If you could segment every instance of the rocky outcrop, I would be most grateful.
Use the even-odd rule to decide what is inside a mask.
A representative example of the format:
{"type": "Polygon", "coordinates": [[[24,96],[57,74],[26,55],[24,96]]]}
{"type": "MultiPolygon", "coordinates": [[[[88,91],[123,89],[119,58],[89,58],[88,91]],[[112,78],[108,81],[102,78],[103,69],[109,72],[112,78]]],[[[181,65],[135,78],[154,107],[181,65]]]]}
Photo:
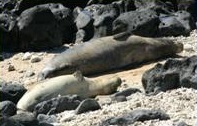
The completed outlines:
{"type": "Polygon", "coordinates": [[[189,13],[185,11],[178,11],[174,13],[172,14],[174,15],[166,15],[164,14],[159,16],[161,23],[159,25],[159,36],[176,36],[183,35],[188,36],[191,31],[191,30],[195,28],[195,24],[193,19],[190,14],[191,13],[189,13]]]}
{"type": "Polygon", "coordinates": [[[158,64],[153,68],[147,71],[143,74],[142,81],[144,89],[147,94],[152,93],[157,93],[160,91],[165,91],[182,87],[192,88],[197,89],[197,56],[193,56],[191,57],[185,58],[181,60],[173,59],[168,59],[164,65],[160,64],[158,64]]]}
{"type": "Polygon", "coordinates": [[[159,18],[156,12],[152,10],[149,9],[145,10],[133,11],[121,14],[113,23],[113,33],[115,34],[124,33],[133,34],[141,36],[150,36],[152,37],[156,35],[158,30],[157,31],[158,27],[157,27],[159,24],[160,23],[159,18]]]}
{"type": "Polygon", "coordinates": [[[48,115],[62,112],[66,110],[72,110],[76,109],[78,105],[79,105],[82,100],[79,96],[75,95],[70,95],[72,96],[67,95],[69,96],[62,96],[45,101],[42,102],[37,104],[34,108],[34,113],[39,114],[48,114],[48,115]]]}
{"type": "Polygon", "coordinates": [[[19,19],[18,20],[17,24],[19,31],[19,38],[20,44],[18,45],[20,49],[21,50],[25,51],[28,50],[39,50],[44,49],[51,48],[55,46],[59,46],[62,45],[62,41],[63,37],[62,38],[60,27],[58,24],[58,22],[53,14],[51,10],[44,5],[40,5],[42,6],[37,6],[26,10],[21,14],[19,19]]]}
{"type": "Polygon", "coordinates": [[[51,3],[60,3],[66,7],[73,9],[74,8],[78,6],[81,7],[85,7],[88,1],[89,0],[82,0],[84,1],[78,0],[36,0],[32,1],[26,0],[20,0],[18,4],[17,11],[18,14],[22,13],[23,11],[29,8],[33,7],[37,5],[51,3]]]}
{"type": "Polygon", "coordinates": [[[8,100],[14,102],[16,104],[18,101],[23,95],[27,90],[20,84],[10,82],[8,83],[4,81],[1,81],[0,86],[1,87],[0,90],[1,96],[0,101],[4,101],[8,100]]]}
{"type": "Polygon", "coordinates": [[[25,112],[23,113],[17,114],[13,116],[10,117],[11,120],[14,120],[20,123],[21,124],[23,124],[25,126],[38,126],[39,124],[39,123],[36,117],[33,113],[29,113],[25,112]]]}
{"type": "Polygon", "coordinates": [[[23,125],[17,121],[16,121],[13,119],[11,119],[5,116],[1,116],[0,118],[1,124],[3,126],[25,126],[23,125]]]}
{"type": "Polygon", "coordinates": [[[65,43],[71,43],[75,42],[77,43],[89,41],[94,38],[98,38],[111,35],[118,34],[122,36],[127,36],[132,34],[150,37],[167,36],[175,36],[182,35],[187,36],[190,31],[196,28],[195,23],[197,15],[195,7],[197,3],[195,0],[118,0],[120,1],[88,0],[83,1],[75,0],[36,0],[32,1],[24,0],[16,1],[18,0],[2,0],[0,6],[0,33],[1,37],[0,44],[2,45],[0,51],[28,51],[30,50],[35,51],[44,50],[62,45],[65,43]],[[41,16],[34,16],[39,15],[41,16]]]}
{"type": "Polygon", "coordinates": [[[84,42],[89,40],[92,38],[97,38],[107,36],[112,34],[112,23],[120,13],[118,8],[115,4],[111,4],[105,5],[97,4],[99,5],[94,5],[88,6],[81,11],[80,12],[76,18],[76,25],[78,29],[78,31],[76,37],[76,42],[84,42]]]}
{"type": "Polygon", "coordinates": [[[88,99],[83,100],[76,109],[75,112],[77,114],[85,113],[85,112],[97,110],[102,108],[101,107],[97,101],[93,99],[88,98],[88,99]]]}
{"type": "Polygon", "coordinates": [[[5,116],[12,116],[16,114],[16,110],[17,110],[16,106],[13,102],[9,101],[2,101],[4,102],[0,102],[0,113],[5,116]]]}
{"type": "Polygon", "coordinates": [[[17,49],[18,43],[18,31],[16,25],[16,19],[18,16],[12,13],[8,12],[2,12],[0,15],[0,43],[1,47],[0,48],[0,52],[5,51],[12,51],[17,49]]]}

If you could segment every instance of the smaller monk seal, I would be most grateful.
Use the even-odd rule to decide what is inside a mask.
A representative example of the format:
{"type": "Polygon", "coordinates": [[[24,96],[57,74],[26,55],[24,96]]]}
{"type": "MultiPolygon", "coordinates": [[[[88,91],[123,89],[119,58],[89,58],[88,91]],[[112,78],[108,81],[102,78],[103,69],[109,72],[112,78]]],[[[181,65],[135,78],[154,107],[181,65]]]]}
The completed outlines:
{"type": "Polygon", "coordinates": [[[22,98],[21,98],[17,104],[17,108],[20,110],[25,111],[33,111],[33,110],[35,106],[36,105],[41,102],[58,96],[61,95],[61,96],[71,94],[76,94],[82,97],[82,98],[93,97],[97,95],[107,95],[112,93],[116,91],[118,86],[120,86],[122,80],[118,77],[103,79],[98,78],[92,79],[85,77],[78,71],[73,74],[69,75],[59,76],[39,83],[33,88],[25,93],[22,98]]]}
{"type": "Polygon", "coordinates": [[[151,38],[132,35],[121,40],[118,39],[113,36],[104,37],[92,40],[88,42],[77,45],[54,57],[52,59],[44,68],[38,75],[38,80],[45,79],[47,77],[51,77],[60,75],[71,74],[76,70],[80,70],[85,75],[89,75],[97,73],[104,72],[109,70],[121,68],[130,65],[134,65],[148,61],[155,60],[159,58],[171,56],[182,51],[184,46],[180,43],[176,43],[171,40],[158,38],[151,38]]]}

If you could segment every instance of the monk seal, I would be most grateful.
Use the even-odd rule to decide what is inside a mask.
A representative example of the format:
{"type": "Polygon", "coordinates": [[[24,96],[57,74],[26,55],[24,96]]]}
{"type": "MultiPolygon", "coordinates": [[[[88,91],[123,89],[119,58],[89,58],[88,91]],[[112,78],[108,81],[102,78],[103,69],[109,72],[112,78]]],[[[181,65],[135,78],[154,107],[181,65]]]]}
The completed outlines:
{"type": "Polygon", "coordinates": [[[67,74],[70,74],[77,70],[81,70],[84,75],[88,75],[124,67],[130,65],[134,64],[135,65],[140,63],[157,59],[163,57],[171,56],[182,51],[184,46],[180,43],[175,43],[171,40],[158,38],[151,38],[132,35],[123,40],[116,39],[112,36],[104,37],[92,40],[88,42],[80,44],[68,49],[64,52],[52,58],[52,59],[44,68],[38,75],[38,81],[47,78],[45,77],[50,77],[67,74]]]}
{"type": "Polygon", "coordinates": [[[27,91],[19,101],[17,104],[17,108],[20,110],[25,111],[33,111],[33,110],[35,106],[36,105],[41,102],[58,96],[61,95],[61,96],[71,94],[76,94],[82,97],[82,98],[93,97],[97,95],[107,95],[112,93],[116,91],[118,86],[120,86],[121,82],[122,82],[120,78],[118,77],[110,78],[106,79],[96,78],[92,79],[85,77],[80,73],[82,72],[76,72],[73,74],[55,77],[50,79],[39,82],[35,87],[30,90],[27,91]]]}

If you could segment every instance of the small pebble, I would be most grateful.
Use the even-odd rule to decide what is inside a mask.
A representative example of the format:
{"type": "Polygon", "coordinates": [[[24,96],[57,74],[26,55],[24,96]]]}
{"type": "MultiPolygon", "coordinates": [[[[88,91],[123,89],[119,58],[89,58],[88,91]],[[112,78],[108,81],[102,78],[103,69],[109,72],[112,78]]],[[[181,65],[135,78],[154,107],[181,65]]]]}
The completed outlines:
{"type": "Polygon", "coordinates": [[[24,70],[19,70],[18,73],[24,73],[26,71],[24,70]]]}
{"type": "Polygon", "coordinates": [[[32,56],[31,59],[31,63],[34,63],[42,61],[41,60],[41,58],[37,56],[32,56]]]}
{"type": "Polygon", "coordinates": [[[30,60],[32,56],[32,54],[28,52],[27,52],[23,55],[22,60],[30,60]]]}
{"type": "Polygon", "coordinates": [[[13,54],[13,57],[11,57],[15,60],[21,59],[21,57],[25,54],[23,53],[16,53],[18,54],[13,54]]]}
{"type": "Polygon", "coordinates": [[[106,95],[99,95],[95,97],[95,100],[98,101],[99,104],[102,105],[108,105],[112,104],[112,98],[110,96],[106,95]]]}
{"type": "Polygon", "coordinates": [[[28,71],[25,73],[25,77],[30,77],[35,75],[36,74],[32,71],[28,71]]]}
{"type": "Polygon", "coordinates": [[[15,67],[14,66],[10,64],[8,67],[8,71],[15,71],[15,67]]]}
{"type": "Polygon", "coordinates": [[[40,56],[43,56],[45,54],[43,53],[40,53],[36,55],[40,56]]]}
{"type": "Polygon", "coordinates": [[[115,101],[118,102],[122,102],[127,101],[126,96],[120,95],[122,96],[118,96],[111,98],[115,101]]]}
{"type": "Polygon", "coordinates": [[[140,102],[137,102],[136,105],[136,107],[141,107],[142,106],[140,102]]]}
{"type": "Polygon", "coordinates": [[[193,51],[193,49],[192,45],[188,44],[185,44],[184,46],[184,50],[189,52],[192,51],[193,51]]]}
{"type": "Polygon", "coordinates": [[[30,80],[25,80],[24,83],[24,85],[29,85],[33,82],[30,80]]]}

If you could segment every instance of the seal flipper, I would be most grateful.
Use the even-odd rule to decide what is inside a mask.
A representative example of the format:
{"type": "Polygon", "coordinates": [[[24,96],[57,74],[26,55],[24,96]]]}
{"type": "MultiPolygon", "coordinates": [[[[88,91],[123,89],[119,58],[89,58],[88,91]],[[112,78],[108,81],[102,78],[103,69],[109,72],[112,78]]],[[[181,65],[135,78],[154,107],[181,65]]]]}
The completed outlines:
{"type": "Polygon", "coordinates": [[[78,70],[74,72],[73,75],[75,77],[80,81],[83,81],[84,79],[84,77],[81,71],[78,70]]]}
{"type": "Polygon", "coordinates": [[[113,38],[114,39],[118,41],[126,41],[128,38],[129,37],[133,34],[127,31],[125,32],[124,32],[117,34],[114,35],[113,38]]]}

